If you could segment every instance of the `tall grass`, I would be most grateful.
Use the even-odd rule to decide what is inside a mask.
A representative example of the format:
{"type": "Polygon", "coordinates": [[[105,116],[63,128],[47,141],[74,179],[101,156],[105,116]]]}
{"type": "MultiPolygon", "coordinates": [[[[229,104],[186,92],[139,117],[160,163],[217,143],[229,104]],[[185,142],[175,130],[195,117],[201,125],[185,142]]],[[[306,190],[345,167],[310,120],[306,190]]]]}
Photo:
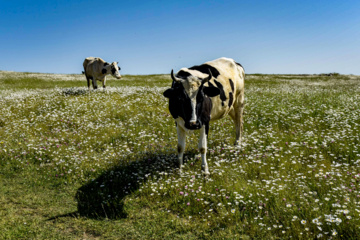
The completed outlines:
{"type": "Polygon", "coordinates": [[[177,172],[176,149],[177,139],[174,121],[167,110],[168,102],[161,94],[172,83],[168,75],[136,76],[125,76],[123,80],[108,80],[108,89],[88,92],[83,76],[54,75],[3,73],[0,78],[1,85],[0,94],[0,175],[2,184],[0,188],[0,214],[1,238],[34,238],[39,239],[64,238],[157,239],[161,238],[192,239],[198,238],[259,239],[298,239],[327,238],[358,239],[360,235],[359,227],[360,197],[358,187],[360,175],[359,167],[360,157],[359,135],[360,113],[360,78],[354,76],[330,75],[249,75],[246,79],[246,102],[243,143],[239,148],[232,145],[235,139],[234,127],[230,118],[211,123],[208,146],[210,177],[206,179],[201,175],[200,156],[197,150],[198,132],[193,133],[187,140],[185,168],[182,175],[177,172]]]}

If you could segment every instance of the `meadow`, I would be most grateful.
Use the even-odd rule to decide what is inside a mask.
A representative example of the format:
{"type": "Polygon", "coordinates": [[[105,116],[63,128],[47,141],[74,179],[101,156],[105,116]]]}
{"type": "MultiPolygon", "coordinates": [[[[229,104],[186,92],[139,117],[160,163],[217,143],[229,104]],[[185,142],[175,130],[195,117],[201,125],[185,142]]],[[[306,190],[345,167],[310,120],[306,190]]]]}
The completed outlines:
{"type": "Polygon", "coordinates": [[[194,132],[187,139],[183,174],[178,173],[176,155],[177,136],[174,121],[168,111],[168,100],[161,95],[171,84],[170,75],[124,76],[122,80],[107,80],[107,90],[87,91],[84,75],[67,75],[0,72],[0,239],[290,239],[360,239],[360,76],[332,74],[328,75],[270,75],[254,74],[245,76],[245,95],[244,136],[241,146],[234,146],[235,130],[230,117],[211,123],[208,144],[208,162],[211,175],[205,179],[200,170],[201,159],[197,149],[198,133],[194,132]]]}

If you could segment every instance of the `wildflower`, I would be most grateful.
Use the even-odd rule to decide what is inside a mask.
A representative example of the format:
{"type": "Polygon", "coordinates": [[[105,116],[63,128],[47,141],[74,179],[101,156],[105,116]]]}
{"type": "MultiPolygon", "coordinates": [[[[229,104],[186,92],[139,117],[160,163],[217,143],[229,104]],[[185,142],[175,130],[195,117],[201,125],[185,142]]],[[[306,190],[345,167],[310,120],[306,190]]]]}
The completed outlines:
{"type": "Polygon", "coordinates": [[[336,218],[335,221],[338,226],[342,221],[340,218],[336,218]]]}
{"type": "Polygon", "coordinates": [[[306,224],[307,221],[305,220],[301,220],[301,224],[304,224],[302,225],[306,224]]]}
{"type": "Polygon", "coordinates": [[[335,236],[338,234],[336,230],[334,228],[332,231],[332,235],[335,236]]]}
{"type": "Polygon", "coordinates": [[[231,209],[231,213],[235,213],[235,209],[231,209]]]}
{"type": "Polygon", "coordinates": [[[317,224],[319,223],[319,220],[316,218],[312,220],[312,223],[317,224]]]}

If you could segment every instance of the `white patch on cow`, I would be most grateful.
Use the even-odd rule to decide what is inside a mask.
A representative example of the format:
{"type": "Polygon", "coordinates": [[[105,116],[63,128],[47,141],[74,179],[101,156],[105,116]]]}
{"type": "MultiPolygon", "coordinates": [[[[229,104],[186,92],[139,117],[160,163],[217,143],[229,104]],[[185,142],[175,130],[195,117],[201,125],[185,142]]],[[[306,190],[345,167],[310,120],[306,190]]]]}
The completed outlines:
{"type": "Polygon", "coordinates": [[[196,99],[191,99],[192,114],[191,116],[190,123],[194,123],[195,124],[197,120],[196,111],[196,99]]]}
{"type": "Polygon", "coordinates": [[[196,106],[197,102],[196,99],[198,92],[199,88],[201,85],[201,79],[200,81],[197,77],[189,76],[187,79],[187,81],[182,81],[183,86],[189,98],[190,98],[192,110],[192,115],[190,121],[190,123],[194,123],[195,124],[197,120],[196,110],[196,106]]]}

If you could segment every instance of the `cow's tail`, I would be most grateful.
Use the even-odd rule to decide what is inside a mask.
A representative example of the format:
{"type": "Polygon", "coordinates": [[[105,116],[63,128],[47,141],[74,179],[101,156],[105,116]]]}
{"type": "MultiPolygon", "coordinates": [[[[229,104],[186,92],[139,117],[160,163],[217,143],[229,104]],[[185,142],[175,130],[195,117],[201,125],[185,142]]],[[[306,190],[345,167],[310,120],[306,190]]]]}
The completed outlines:
{"type": "Polygon", "coordinates": [[[245,79],[245,72],[244,68],[240,63],[236,62],[235,62],[238,68],[240,74],[243,79],[245,79]]]}

